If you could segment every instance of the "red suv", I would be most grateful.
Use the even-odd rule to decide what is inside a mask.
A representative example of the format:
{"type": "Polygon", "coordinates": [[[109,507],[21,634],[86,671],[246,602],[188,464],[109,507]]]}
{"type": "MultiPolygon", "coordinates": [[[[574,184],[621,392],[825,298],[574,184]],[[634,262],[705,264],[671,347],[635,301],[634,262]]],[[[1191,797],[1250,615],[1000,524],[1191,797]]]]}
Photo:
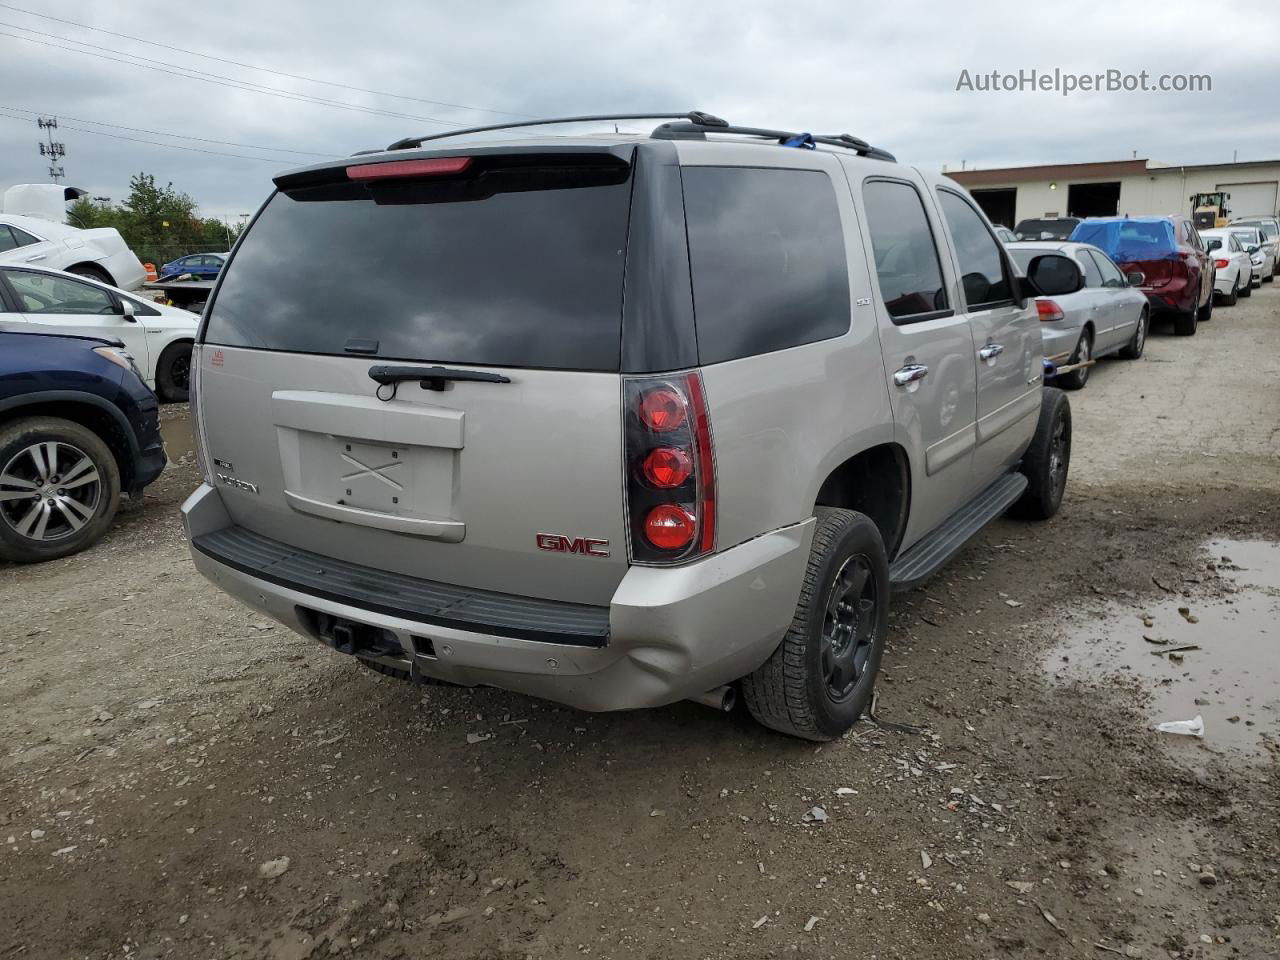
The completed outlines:
{"type": "Polygon", "coordinates": [[[1171,314],[1176,335],[1194,335],[1198,322],[1210,320],[1213,308],[1214,264],[1191,220],[1183,216],[1090,218],[1080,223],[1071,234],[1071,241],[1091,244],[1104,250],[1127,275],[1142,273],[1140,288],[1148,296],[1152,317],[1171,314]]]}

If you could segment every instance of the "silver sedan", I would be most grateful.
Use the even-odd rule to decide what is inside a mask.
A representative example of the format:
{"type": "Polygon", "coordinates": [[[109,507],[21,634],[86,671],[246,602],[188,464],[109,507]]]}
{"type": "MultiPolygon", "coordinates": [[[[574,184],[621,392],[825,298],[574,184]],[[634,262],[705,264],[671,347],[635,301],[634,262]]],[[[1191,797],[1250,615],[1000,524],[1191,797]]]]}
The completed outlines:
{"type": "MultiPolygon", "coordinates": [[[[1045,358],[1065,367],[1112,354],[1134,360],[1142,355],[1149,326],[1149,309],[1146,296],[1136,287],[1142,279],[1140,274],[1125,275],[1103,251],[1089,244],[1051,241],[1021,241],[1006,245],[1013,259],[1024,272],[1035,256],[1048,253],[1061,254],[1074,260],[1083,273],[1085,286],[1075,293],[1063,296],[1037,298],[1045,358]]],[[[1086,366],[1056,377],[1056,385],[1069,389],[1081,389],[1087,381],[1091,368],[1086,366]]]]}

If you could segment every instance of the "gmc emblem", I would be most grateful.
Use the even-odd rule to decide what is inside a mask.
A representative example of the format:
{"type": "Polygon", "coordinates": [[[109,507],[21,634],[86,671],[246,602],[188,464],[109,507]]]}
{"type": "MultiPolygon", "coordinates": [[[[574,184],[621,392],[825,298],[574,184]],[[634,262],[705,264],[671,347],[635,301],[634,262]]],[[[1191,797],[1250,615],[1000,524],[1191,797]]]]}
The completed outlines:
{"type": "Polygon", "coordinates": [[[536,537],[537,547],[542,550],[559,553],[582,554],[593,557],[606,558],[610,556],[608,540],[581,537],[571,538],[561,535],[538,533],[536,537]]]}

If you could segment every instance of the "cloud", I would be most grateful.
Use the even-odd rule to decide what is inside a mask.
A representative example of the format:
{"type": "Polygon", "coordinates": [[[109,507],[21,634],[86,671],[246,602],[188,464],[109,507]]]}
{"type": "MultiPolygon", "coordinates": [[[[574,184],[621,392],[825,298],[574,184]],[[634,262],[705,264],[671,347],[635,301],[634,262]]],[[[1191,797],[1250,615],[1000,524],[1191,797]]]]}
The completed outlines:
{"type": "MultiPolygon", "coordinates": [[[[188,30],[163,19],[139,20],[134,4],[16,4],[71,21],[292,73],[432,100],[532,115],[699,108],[741,123],[854,134],[892,151],[901,159],[930,169],[1147,157],[1180,164],[1280,156],[1280,120],[1268,106],[1280,92],[1273,39],[1280,34],[1280,12],[1266,6],[1241,11],[1246,20],[1206,30],[1202,2],[1170,2],[1142,14],[1120,4],[1095,9],[1008,2],[950,7],[908,0],[887,4],[792,2],[757,6],[713,0],[696,4],[544,0],[537,4],[478,2],[450,5],[384,0],[361,16],[331,0],[230,0],[202,7],[188,30]],[[1208,93],[957,93],[959,73],[1056,68],[1073,72],[1208,73],[1214,82],[1208,93]]],[[[214,152],[271,158],[279,163],[197,153],[100,136],[161,137],[71,121],[69,117],[224,141],[342,156],[405,136],[450,129],[425,117],[471,125],[499,121],[500,114],[378,96],[253,71],[0,8],[0,32],[63,44],[16,27],[97,44],[102,57],[126,53],[274,88],[280,93],[320,97],[425,119],[391,118],[253,93],[0,36],[0,115],[19,107],[62,116],[67,181],[121,200],[131,173],[145,170],[193,195],[207,214],[233,216],[253,210],[270,189],[270,176],[309,158],[213,143],[170,141],[214,152]]],[[[35,122],[0,116],[0,186],[45,179],[35,122]]]]}

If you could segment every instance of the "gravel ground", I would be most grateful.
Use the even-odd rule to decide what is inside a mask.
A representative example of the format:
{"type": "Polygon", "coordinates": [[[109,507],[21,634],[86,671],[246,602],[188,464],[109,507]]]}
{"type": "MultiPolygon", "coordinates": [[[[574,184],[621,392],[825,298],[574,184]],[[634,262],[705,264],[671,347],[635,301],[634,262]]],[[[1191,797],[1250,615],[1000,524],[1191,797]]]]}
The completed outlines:
{"type": "MultiPolygon", "coordinates": [[[[1280,292],[1269,285],[1183,340],[1157,327],[1142,362],[1102,361],[1073,404],[1077,444],[1065,509],[1047,526],[997,521],[938,578],[896,602],[878,701],[881,720],[825,747],[791,740],[693,704],[631,714],[587,715],[503,692],[403,685],[259,619],[193,573],[176,513],[197,475],[189,459],[173,465],[94,550],[43,566],[0,568],[0,957],[128,958],[466,957],[837,958],[1280,957],[1280,804],[1275,670],[1238,696],[1212,655],[1225,630],[1206,619],[1198,646],[1170,676],[1105,669],[1097,644],[1125,650],[1178,616],[1194,632],[1196,611],[1264,600],[1277,569],[1245,574],[1204,547],[1209,540],[1280,541],[1280,292]],[[1250,738],[1220,738],[1217,718],[1202,741],[1154,732],[1155,711],[1152,696],[1180,679],[1210,718],[1234,705],[1250,738]]],[[[1275,619],[1237,621],[1255,632],[1274,651],[1275,619]]],[[[180,436],[185,407],[172,407],[168,436],[180,436]]]]}

